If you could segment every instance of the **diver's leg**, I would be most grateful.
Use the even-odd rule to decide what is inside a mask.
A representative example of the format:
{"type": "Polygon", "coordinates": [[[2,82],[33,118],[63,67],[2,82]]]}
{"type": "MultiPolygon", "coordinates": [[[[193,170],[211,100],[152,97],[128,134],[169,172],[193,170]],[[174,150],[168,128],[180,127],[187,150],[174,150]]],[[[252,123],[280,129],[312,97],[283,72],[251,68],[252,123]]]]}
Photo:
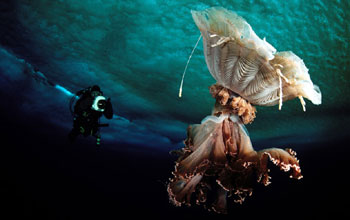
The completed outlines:
{"type": "Polygon", "coordinates": [[[100,146],[101,136],[99,133],[96,137],[96,145],[99,146],[100,146]]]}
{"type": "Polygon", "coordinates": [[[98,126],[97,128],[93,128],[93,136],[96,137],[96,145],[99,146],[100,146],[101,139],[101,135],[98,126]]]}
{"type": "Polygon", "coordinates": [[[75,116],[73,120],[73,127],[69,134],[68,133],[68,138],[71,143],[73,143],[77,137],[78,136],[82,133],[80,130],[80,124],[81,120],[80,117],[75,116]]]}
{"type": "Polygon", "coordinates": [[[68,138],[71,144],[72,143],[73,143],[77,137],[80,133],[79,130],[77,130],[74,126],[73,129],[69,132],[68,137],[68,138]]]}

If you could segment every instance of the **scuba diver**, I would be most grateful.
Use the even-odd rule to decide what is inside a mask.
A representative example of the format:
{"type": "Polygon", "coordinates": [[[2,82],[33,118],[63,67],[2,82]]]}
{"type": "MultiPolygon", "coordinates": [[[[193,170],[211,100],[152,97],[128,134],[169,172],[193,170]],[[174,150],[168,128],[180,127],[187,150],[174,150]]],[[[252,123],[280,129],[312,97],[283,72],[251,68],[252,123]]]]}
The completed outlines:
{"type": "Polygon", "coordinates": [[[70,142],[74,142],[77,137],[81,134],[86,137],[90,135],[96,137],[96,145],[99,146],[100,145],[101,137],[99,129],[101,127],[107,127],[109,124],[100,124],[99,121],[100,117],[103,115],[108,119],[112,119],[113,115],[113,110],[110,98],[106,99],[107,98],[103,96],[103,92],[101,91],[99,86],[95,85],[79,91],[76,94],[79,98],[74,106],[74,111],[72,108],[74,102],[77,96],[73,96],[70,102],[70,109],[72,114],[74,118],[73,124],[73,128],[70,132],[68,136],[70,142]]]}

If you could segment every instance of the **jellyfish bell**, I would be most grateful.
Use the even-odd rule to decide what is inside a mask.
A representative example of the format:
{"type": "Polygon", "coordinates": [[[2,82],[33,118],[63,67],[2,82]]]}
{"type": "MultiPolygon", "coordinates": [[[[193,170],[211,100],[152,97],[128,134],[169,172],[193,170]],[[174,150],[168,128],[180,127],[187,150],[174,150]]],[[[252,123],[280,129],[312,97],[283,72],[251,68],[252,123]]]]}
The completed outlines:
{"type": "Polygon", "coordinates": [[[267,106],[275,105],[288,100],[301,96],[310,100],[315,104],[321,104],[321,93],[314,87],[309,75],[308,70],[302,60],[291,51],[281,52],[276,52],[276,49],[264,39],[260,39],[245,20],[236,14],[221,7],[214,7],[203,11],[191,11],[193,18],[203,37],[203,44],[205,59],[210,73],[219,84],[236,93],[254,105],[267,106]]]}

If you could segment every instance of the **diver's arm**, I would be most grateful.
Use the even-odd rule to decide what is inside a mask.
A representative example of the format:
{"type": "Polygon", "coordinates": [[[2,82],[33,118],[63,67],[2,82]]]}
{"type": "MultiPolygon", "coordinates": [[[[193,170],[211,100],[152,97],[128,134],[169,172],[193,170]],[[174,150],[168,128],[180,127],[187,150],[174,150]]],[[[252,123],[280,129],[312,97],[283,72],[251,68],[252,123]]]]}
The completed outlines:
{"type": "Polygon", "coordinates": [[[83,95],[87,92],[90,92],[91,91],[91,87],[90,87],[83,89],[77,92],[76,95],[79,96],[83,95]]]}
{"type": "Polygon", "coordinates": [[[106,107],[104,113],[103,111],[104,116],[108,119],[112,119],[113,115],[113,110],[112,105],[110,99],[111,98],[108,98],[106,103],[106,107]]]}

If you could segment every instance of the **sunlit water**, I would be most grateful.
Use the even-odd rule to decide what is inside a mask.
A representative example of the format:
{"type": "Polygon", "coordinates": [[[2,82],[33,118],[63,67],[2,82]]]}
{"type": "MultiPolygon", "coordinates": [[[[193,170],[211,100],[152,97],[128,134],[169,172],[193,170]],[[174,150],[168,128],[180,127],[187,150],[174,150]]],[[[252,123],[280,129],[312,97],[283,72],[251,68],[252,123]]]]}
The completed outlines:
{"type": "Polygon", "coordinates": [[[61,119],[54,122],[66,127],[71,125],[66,101],[69,97],[52,86],[58,85],[71,92],[95,84],[99,84],[107,96],[111,97],[116,113],[124,120],[114,120],[106,136],[115,141],[128,141],[158,146],[178,146],[185,137],[185,131],[188,124],[200,122],[202,118],[210,114],[214,102],[207,89],[214,82],[205,64],[201,42],[196,50],[188,67],[183,89],[183,96],[180,100],[177,95],[182,73],[192,49],[200,33],[192,19],[190,10],[200,10],[213,6],[221,6],[234,11],[246,19],[260,38],[266,37],[267,41],[279,51],[291,50],[304,60],[314,83],[320,86],[323,98],[321,106],[314,106],[308,101],[305,114],[298,101],[294,100],[284,104],[281,112],[277,107],[258,108],[257,119],[248,129],[253,140],[289,137],[289,140],[307,141],[319,138],[329,138],[345,133],[343,127],[350,122],[347,112],[350,92],[350,73],[349,50],[350,30],[349,1],[329,1],[325,0],[299,1],[163,1],[117,1],[113,0],[99,1],[75,1],[71,0],[49,1],[38,1],[20,0],[2,4],[0,33],[2,88],[8,92],[9,88],[28,104],[22,106],[24,112],[45,114],[53,106],[58,109],[57,116],[61,119]],[[33,70],[40,73],[33,82],[27,79],[33,76],[33,70]]]}

